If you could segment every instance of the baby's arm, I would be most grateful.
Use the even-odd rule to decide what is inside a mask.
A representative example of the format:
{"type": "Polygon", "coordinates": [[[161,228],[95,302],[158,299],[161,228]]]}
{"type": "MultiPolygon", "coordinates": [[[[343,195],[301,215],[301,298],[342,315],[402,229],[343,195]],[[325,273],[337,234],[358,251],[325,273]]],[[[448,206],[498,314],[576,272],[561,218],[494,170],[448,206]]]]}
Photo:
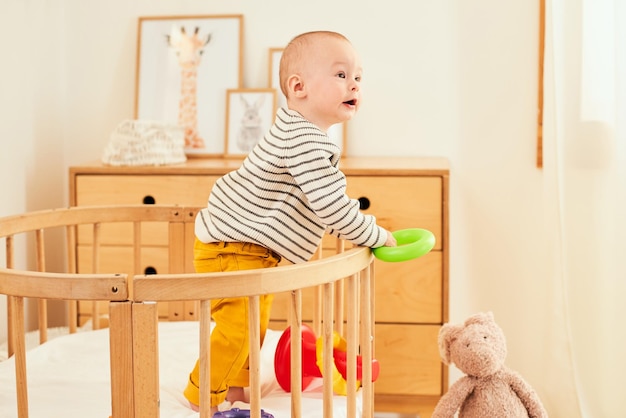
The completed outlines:
{"type": "Polygon", "coordinates": [[[393,247],[397,246],[397,242],[395,238],[391,232],[387,230],[386,229],[387,237],[386,241],[384,245],[388,247],[393,247]]]}

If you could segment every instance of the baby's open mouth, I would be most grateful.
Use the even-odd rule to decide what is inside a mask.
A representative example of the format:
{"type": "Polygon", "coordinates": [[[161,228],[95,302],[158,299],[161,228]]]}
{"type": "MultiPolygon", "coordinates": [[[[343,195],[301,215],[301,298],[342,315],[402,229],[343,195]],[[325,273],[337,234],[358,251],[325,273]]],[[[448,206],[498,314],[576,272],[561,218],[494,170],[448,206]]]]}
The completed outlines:
{"type": "Polygon", "coordinates": [[[356,104],[356,100],[355,99],[351,99],[353,100],[345,101],[344,104],[347,104],[353,106],[356,104]]]}

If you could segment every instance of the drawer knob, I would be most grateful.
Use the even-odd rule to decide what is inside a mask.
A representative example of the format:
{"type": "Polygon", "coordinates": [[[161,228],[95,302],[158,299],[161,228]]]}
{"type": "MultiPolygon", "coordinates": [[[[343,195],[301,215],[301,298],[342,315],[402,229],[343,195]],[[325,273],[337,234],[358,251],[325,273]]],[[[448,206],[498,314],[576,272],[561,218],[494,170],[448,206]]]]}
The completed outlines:
{"type": "Polygon", "coordinates": [[[149,266],[144,269],[144,274],[147,275],[152,275],[157,274],[157,272],[156,268],[152,267],[153,266],[149,266]]]}
{"type": "Polygon", "coordinates": [[[370,206],[370,200],[366,197],[360,197],[357,199],[359,202],[361,211],[362,210],[367,210],[370,206]]]}
{"type": "Polygon", "coordinates": [[[143,199],[143,204],[145,204],[152,205],[156,203],[156,201],[154,197],[150,195],[146,195],[143,199]]]}

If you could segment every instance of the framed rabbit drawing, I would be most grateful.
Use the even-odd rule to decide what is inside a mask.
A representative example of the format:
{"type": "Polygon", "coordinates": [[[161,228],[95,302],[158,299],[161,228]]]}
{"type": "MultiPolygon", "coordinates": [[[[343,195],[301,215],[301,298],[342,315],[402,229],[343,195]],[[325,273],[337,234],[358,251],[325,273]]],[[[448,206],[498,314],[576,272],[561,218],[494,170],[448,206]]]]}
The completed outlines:
{"type": "Polygon", "coordinates": [[[225,157],[245,157],[270,128],[273,122],[277,106],[277,94],[274,88],[249,89],[227,89],[226,105],[225,150],[225,157]]]}

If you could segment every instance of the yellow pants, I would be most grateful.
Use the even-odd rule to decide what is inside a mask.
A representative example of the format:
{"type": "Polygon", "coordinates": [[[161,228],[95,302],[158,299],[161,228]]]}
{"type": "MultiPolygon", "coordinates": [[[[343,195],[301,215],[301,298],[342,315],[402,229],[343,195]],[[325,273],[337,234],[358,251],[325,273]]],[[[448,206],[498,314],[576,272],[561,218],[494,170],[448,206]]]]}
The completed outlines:
{"type": "MultiPolygon", "coordinates": [[[[210,389],[211,393],[211,406],[216,406],[224,402],[229,387],[249,387],[248,354],[249,356],[248,314],[249,302],[247,297],[218,299],[211,301],[211,311],[215,326],[211,334],[211,361],[210,365],[211,375],[210,389]]],[[[248,243],[203,243],[196,239],[194,246],[194,266],[197,273],[245,270],[261,268],[274,267],[279,263],[280,257],[266,248],[259,245],[248,243]]],[[[197,360],[183,395],[192,403],[199,406],[199,361],[197,360]]],[[[260,297],[260,319],[261,325],[260,334],[262,343],[268,325],[273,295],[265,295],[260,297]]]]}

